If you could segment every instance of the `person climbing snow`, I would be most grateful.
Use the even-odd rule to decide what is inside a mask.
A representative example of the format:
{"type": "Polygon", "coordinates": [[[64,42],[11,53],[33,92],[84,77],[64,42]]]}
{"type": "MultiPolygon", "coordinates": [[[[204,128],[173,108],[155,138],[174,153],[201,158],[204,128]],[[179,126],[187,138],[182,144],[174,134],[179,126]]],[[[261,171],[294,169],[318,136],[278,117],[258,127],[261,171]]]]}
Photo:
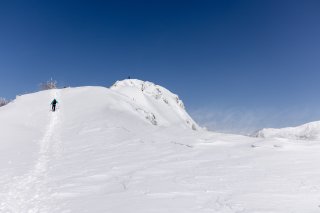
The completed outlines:
{"type": "Polygon", "coordinates": [[[51,103],[52,107],[52,111],[55,111],[56,107],[56,105],[58,102],[55,98],[51,103]]]}

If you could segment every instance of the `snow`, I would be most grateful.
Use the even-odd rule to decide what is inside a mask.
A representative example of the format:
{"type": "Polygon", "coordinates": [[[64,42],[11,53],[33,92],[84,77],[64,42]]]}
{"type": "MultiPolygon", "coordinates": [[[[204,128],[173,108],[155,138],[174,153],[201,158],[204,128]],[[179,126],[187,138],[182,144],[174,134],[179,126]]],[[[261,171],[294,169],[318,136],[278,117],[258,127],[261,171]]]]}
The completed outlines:
{"type": "Polygon", "coordinates": [[[258,138],[211,132],[201,129],[192,119],[185,110],[182,101],[168,90],[152,83],[135,80],[123,80],[115,83],[111,88],[97,87],[83,87],[48,90],[22,96],[0,109],[0,212],[27,213],[105,212],[120,213],[134,212],[145,213],[167,212],[182,213],[217,212],[221,213],[276,212],[319,212],[320,194],[319,166],[315,162],[320,160],[319,154],[320,148],[318,141],[304,141],[281,138],[258,138]],[[59,101],[57,112],[51,112],[49,105],[54,97],[59,101]]]}
{"type": "Polygon", "coordinates": [[[199,128],[199,127],[187,113],[183,103],[176,94],[171,93],[171,92],[164,88],[151,82],[143,81],[135,79],[127,79],[129,80],[117,81],[110,89],[116,91],[130,98],[138,106],[136,110],[143,114],[155,125],[159,124],[168,126],[173,124],[183,126],[187,126],[195,130],[199,128]]]}
{"type": "Polygon", "coordinates": [[[319,140],[320,138],[320,121],[314,121],[316,122],[312,122],[295,127],[289,127],[277,129],[273,128],[266,128],[261,130],[256,133],[255,132],[255,136],[265,138],[285,138],[297,140],[319,140]]]}

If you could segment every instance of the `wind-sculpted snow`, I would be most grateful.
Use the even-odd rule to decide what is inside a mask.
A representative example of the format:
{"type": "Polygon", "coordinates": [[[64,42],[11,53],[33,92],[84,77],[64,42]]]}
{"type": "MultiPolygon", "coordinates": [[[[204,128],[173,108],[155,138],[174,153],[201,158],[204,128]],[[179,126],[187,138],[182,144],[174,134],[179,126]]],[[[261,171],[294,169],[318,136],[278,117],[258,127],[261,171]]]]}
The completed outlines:
{"type": "Polygon", "coordinates": [[[150,83],[150,91],[160,88],[162,96],[155,97],[153,92],[146,93],[133,86],[125,86],[129,81],[116,83],[116,88],[84,87],[45,91],[22,96],[0,109],[0,212],[19,213],[125,213],[129,212],[144,213],[204,213],[208,212],[221,213],[249,213],[318,212],[320,203],[320,170],[318,166],[320,147],[318,142],[297,143],[287,139],[267,139],[215,133],[202,130],[194,131],[186,121],[193,122],[183,109],[181,102],[161,88],[150,83]],[[49,104],[53,98],[57,98],[59,102],[57,111],[51,113],[49,104]]]}

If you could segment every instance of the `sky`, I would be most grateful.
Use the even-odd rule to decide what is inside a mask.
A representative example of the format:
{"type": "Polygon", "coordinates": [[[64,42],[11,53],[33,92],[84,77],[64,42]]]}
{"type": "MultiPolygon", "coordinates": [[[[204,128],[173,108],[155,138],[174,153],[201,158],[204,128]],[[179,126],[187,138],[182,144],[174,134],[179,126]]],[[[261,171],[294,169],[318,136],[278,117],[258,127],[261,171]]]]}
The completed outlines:
{"type": "Polygon", "coordinates": [[[84,86],[88,85],[111,86],[114,82],[128,77],[151,81],[167,88],[181,97],[191,115],[202,125],[212,130],[247,134],[260,128],[293,126],[320,119],[320,99],[318,94],[320,90],[320,2],[308,0],[295,1],[255,0],[217,0],[177,1],[173,0],[89,1],[59,1],[28,1],[2,0],[0,4],[0,96],[11,100],[17,95],[37,91],[40,83],[52,78],[58,81],[59,86],[84,86]]]}

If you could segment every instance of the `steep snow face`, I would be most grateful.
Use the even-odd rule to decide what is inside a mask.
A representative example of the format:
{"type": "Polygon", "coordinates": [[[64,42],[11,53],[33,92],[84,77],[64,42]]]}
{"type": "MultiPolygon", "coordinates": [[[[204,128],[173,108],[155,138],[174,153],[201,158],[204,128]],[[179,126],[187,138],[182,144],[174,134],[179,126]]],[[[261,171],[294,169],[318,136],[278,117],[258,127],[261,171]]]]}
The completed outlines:
{"type": "Polygon", "coordinates": [[[118,81],[109,89],[119,92],[132,100],[137,106],[137,110],[149,120],[152,124],[157,125],[163,126],[174,125],[178,125],[182,127],[186,127],[190,128],[194,130],[198,129],[199,127],[186,111],[183,103],[176,94],[171,93],[170,91],[162,87],[151,82],[134,79],[126,79],[128,80],[118,81]]]}
{"type": "Polygon", "coordinates": [[[269,138],[283,138],[294,139],[301,140],[299,139],[306,140],[319,140],[320,138],[320,121],[315,121],[317,122],[311,122],[300,126],[294,127],[289,127],[277,129],[273,128],[266,128],[261,130],[256,133],[255,134],[256,137],[269,138]]]}

